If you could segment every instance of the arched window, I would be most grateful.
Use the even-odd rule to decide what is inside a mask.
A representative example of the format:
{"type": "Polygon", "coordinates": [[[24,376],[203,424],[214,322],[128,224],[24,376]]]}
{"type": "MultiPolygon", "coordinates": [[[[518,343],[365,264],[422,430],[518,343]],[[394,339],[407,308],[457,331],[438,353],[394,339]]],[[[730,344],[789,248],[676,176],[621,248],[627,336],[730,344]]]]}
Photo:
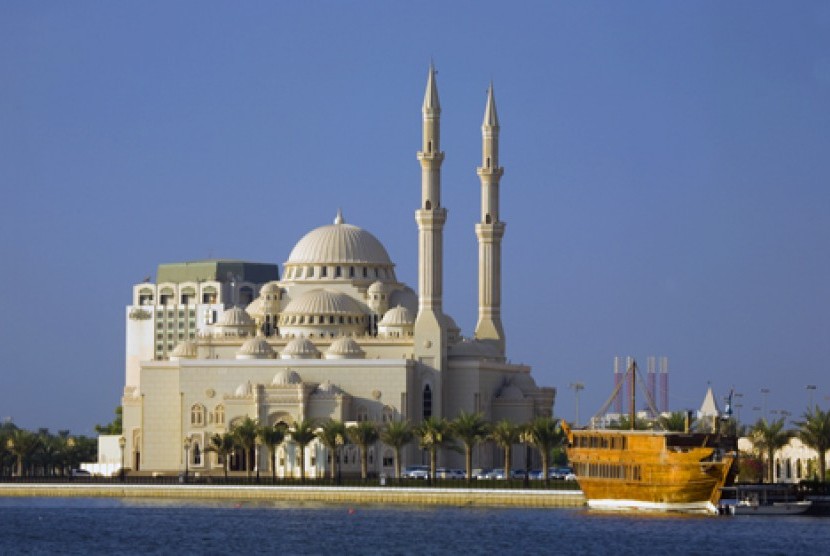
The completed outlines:
{"type": "Polygon", "coordinates": [[[225,421],[225,410],[224,405],[220,404],[215,407],[214,412],[214,423],[218,425],[224,425],[225,421]]]}
{"type": "Polygon", "coordinates": [[[366,407],[364,406],[359,406],[357,410],[357,421],[360,422],[367,421],[369,420],[368,411],[366,407]]]}
{"type": "Polygon", "coordinates": [[[430,200],[427,200],[425,203],[425,209],[427,210],[431,210],[432,206],[432,204],[430,200]]]}
{"type": "Polygon", "coordinates": [[[796,462],[796,477],[797,479],[801,479],[803,475],[803,471],[801,459],[797,459],[796,462]]]}
{"type": "Polygon", "coordinates": [[[485,216],[485,222],[486,224],[490,224],[492,223],[492,219],[490,214],[488,212],[485,216]]]}
{"type": "Polygon", "coordinates": [[[394,412],[393,408],[389,406],[384,406],[382,413],[382,423],[391,423],[394,419],[394,412]]]}
{"type": "Polygon", "coordinates": [[[193,462],[191,462],[195,465],[201,465],[201,452],[200,447],[198,443],[194,443],[192,450],[193,458],[193,462]]]}
{"type": "Polygon", "coordinates": [[[205,423],[205,408],[200,404],[194,404],[191,408],[191,425],[196,426],[203,426],[205,423]]]}
{"type": "Polygon", "coordinates": [[[428,384],[424,386],[423,393],[423,417],[424,419],[428,418],[432,416],[432,394],[430,386],[428,384]]]}

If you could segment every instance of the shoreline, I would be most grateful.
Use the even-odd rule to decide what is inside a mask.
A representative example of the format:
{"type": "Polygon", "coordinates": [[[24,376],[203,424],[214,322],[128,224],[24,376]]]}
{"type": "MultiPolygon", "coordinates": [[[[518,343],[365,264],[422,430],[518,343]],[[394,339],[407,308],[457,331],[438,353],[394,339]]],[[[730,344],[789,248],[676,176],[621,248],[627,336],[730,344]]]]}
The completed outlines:
{"type": "Polygon", "coordinates": [[[581,491],[487,489],[432,489],[384,486],[374,487],[296,486],[181,485],[110,484],[0,484],[0,497],[42,497],[129,498],[233,500],[368,504],[419,505],[489,507],[546,508],[584,507],[586,501],[581,491]]]}

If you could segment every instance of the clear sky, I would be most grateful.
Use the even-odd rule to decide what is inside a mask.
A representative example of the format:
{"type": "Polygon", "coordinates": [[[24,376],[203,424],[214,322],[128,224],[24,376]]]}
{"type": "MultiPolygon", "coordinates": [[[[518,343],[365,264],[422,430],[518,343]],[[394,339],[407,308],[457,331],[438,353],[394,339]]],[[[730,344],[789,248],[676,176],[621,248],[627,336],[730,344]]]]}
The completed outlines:
{"type": "Polygon", "coordinates": [[[420,194],[420,110],[429,60],[435,59],[442,108],[443,196],[450,215],[445,231],[445,307],[469,336],[475,326],[477,293],[475,224],[479,209],[480,130],[487,84],[493,79],[502,130],[502,216],[505,221],[503,309],[510,359],[532,365],[538,383],[559,388],[554,414],[574,419],[573,382],[583,382],[579,411],[583,421],[601,406],[611,392],[614,355],[669,357],[672,409],[699,408],[709,382],[720,399],[732,386],[741,394],[741,419],[756,420],[768,389],[767,409],[802,413],[808,402],[807,384],[817,385],[813,400],[827,407],[830,392],[830,4],[826,2],[203,2],[7,2],[0,3],[0,300],[0,418],[12,417],[18,425],[91,433],[93,424],[110,421],[124,384],[124,316],[133,286],[163,263],[221,256],[282,264],[299,238],[343,209],[346,220],[376,234],[397,264],[398,278],[417,288],[417,233],[414,217],[420,194]]]}

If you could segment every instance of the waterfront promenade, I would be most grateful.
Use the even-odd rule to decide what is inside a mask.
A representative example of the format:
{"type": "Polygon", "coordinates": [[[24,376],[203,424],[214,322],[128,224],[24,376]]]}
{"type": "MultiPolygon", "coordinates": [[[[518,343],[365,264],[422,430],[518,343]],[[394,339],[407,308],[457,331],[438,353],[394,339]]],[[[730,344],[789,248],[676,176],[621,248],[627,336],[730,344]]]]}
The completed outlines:
{"type": "Polygon", "coordinates": [[[580,490],[545,490],[438,488],[414,488],[385,486],[369,487],[307,486],[274,486],[166,484],[162,485],[109,483],[105,484],[73,483],[50,484],[46,483],[0,483],[0,497],[69,497],[92,498],[100,497],[158,499],[196,499],[331,503],[336,504],[376,504],[496,507],[555,508],[570,507],[582,507],[585,503],[585,498],[580,490]]]}

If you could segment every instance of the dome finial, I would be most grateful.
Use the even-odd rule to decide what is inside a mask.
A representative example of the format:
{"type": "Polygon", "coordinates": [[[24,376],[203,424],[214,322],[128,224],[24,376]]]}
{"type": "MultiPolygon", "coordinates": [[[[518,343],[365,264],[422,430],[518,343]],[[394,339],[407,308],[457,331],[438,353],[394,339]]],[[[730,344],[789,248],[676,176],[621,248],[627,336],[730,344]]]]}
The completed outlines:
{"type": "Polygon", "coordinates": [[[339,207],[337,213],[337,214],[334,220],[334,224],[343,224],[344,220],[342,215],[342,211],[339,207]]]}

